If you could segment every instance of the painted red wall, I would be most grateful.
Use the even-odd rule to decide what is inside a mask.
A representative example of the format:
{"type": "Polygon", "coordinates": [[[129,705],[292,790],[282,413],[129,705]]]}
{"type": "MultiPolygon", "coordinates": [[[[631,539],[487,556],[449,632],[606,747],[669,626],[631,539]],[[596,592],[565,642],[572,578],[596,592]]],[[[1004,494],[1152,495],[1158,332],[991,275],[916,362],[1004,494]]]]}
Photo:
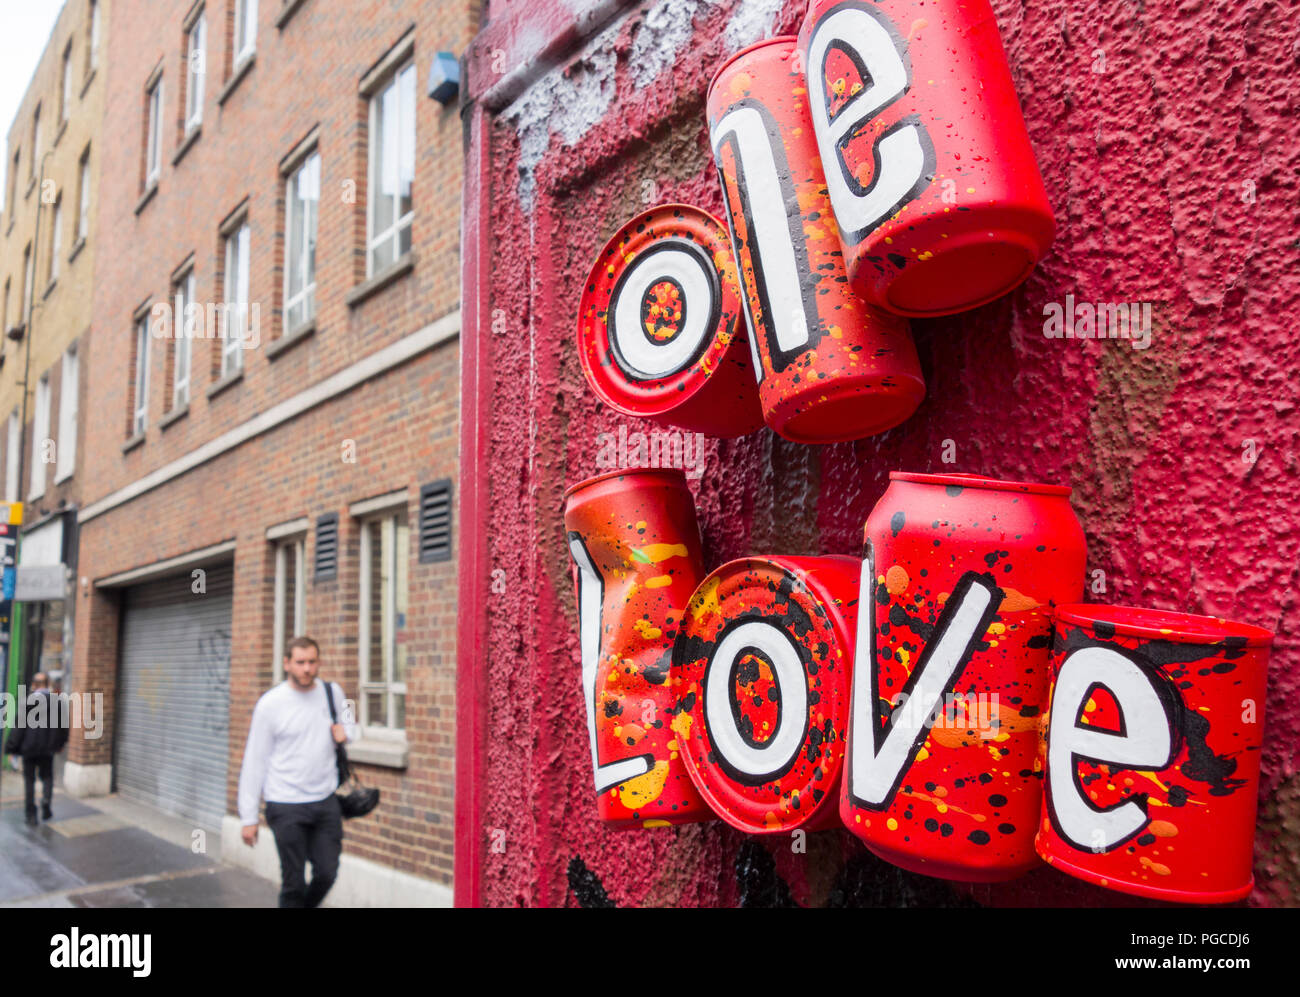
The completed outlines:
{"type": "MultiPolygon", "coordinates": [[[[993,2],[1059,230],[1053,249],[1026,284],[1005,298],[958,317],[912,322],[929,394],[913,418],[879,438],[822,447],[789,444],[765,429],[738,441],[708,441],[704,475],[694,483],[708,568],[745,553],[858,553],[864,521],[893,469],[950,470],[1068,483],[1088,540],[1088,571],[1104,571],[1103,601],[1227,616],[1274,630],[1252,903],[1275,906],[1300,902],[1300,779],[1297,775],[1297,535],[1294,508],[1298,439],[1296,216],[1300,126],[1289,111],[1300,11],[1262,2],[993,2]],[[1078,300],[1152,302],[1152,344],[1046,339],[1043,306],[1070,293],[1078,300]]],[[[929,904],[1128,904],[1138,902],[1043,869],[1008,886],[964,888],[901,872],[872,857],[844,830],[809,835],[807,854],[794,854],[786,840],[750,840],[719,823],[643,832],[607,832],[596,822],[579,667],[576,612],[560,510],[563,487],[597,472],[598,433],[651,428],[603,407],[584,380],[575,351],[575,321],[583,280],[600,246],[625,220],[652,203],[679,200],[723,212],[706,138],[703,97],[714,68],[745,42],[798,29],[806,3],[604,2],[584,5],[493,3],[467,61],[462,463],[462,627],[460,643],[457,902],[498,905],[929,904]]]]}

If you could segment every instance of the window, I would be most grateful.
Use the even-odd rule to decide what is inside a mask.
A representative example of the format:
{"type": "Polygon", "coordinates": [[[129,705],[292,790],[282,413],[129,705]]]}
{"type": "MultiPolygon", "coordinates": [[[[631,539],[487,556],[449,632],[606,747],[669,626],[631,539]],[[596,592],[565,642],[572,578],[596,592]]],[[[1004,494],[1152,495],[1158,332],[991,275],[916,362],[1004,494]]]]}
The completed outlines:
{"type": "Polygon", "coordinates": [[[320,191],[320,155],[313,152],[287,180],[285,232],[286,246],[283,331],[289,332],[298,328],[315,316],[315,291],[316,249],[318,210],[320,191]]]}
{"type": "Polygon", "coordinates": [[[55,480],[56,485],[73,474],[76,456],[76,427],[79,384],[78,349],[73,345],[65,352],[62,361],[58,434],[58,445],[55,480]]]}
{"type": "Polygon", "coordinates": [[[274,618],[273,635],[273,674],[276,682],[283,679],[283,659],[286,644],[294,637],[305,633],[305,557],[306,541],[305,533],[277,543],[275,547],[274,618]]]}
{"type": "Polygon", "coordinates": [[[224,298],[225,302],[223,337],[221,341],[221,376],[226,376],[238,370],[242,364],[241,346],[247,334],[249,313],[249,259],[250,229],[246,219],[225,240],[224,298]]]}
{"type": "Polygon", "coordinates": [[[206,15],[201,11],[188,32],[185,129],[188,133],[201,124],[206,70],[206,15]]]}
{"type": "Polygon", "coordinates": [[[408,62],[372,99],[370,105],[370,157],[367,273],[371,275],[383,270],[411,250],[412,191],[415,157],[415,67],[408,62]]]}
{"type": "Polygon", "coordinates": [[[100,6],[97,0],[90,0],[88,60],[88,71],[92,71],[96,68],[100,36],[100,6]]]}
{"type": "Polygon", "coordinates": [[[11,287],[11,281],[7,278],[5,282],[3,296],[3,310],[0,314],[0,332],[4,332],[18,324],[16,321],[12,326],[8,323],[11,287]]]}
{"type": "Polygon", "coordinates": [[[61,249],[62,210],[62,199],[60,194],[55,200],[52,211],[50,255],[48,267],[47,284],[52,283],[56,280],[59,274],[59,260],[61,249]]]}
{"type": "Polygon", "coordinates": [[[89,147],[83,152],[79,165],[79,193],[77,233],[78,241],[88,238],[88,222],[90,195],[89,147]]]}
{"type": "Polygon", "coordinates": [[[171,325],[171,333],[173,346],[172,387],[170,410],[175,410],[187,405],[190,399],[191,346],[193,327],[186,319],[186,311],[194,302],[194,275],[192,270],[175,284],[173,297],[174,309],[171,325]]]}
{"type": "Polygon", "coordinates": [[[148,348],[149,344],[148,311],[137,317],[134,359],[134,375],[132,417],[132,435],[140,435],[144,433],[146,425],[148,378],[148,348]]]}
{"type": "Polygon", "coordinates": [[[160,76],[148,93],[147,143],[146,158],[146,172],[145,187],[150,186],[158,180],[161,168],[161,143],[163,83],[160,76]]]}
{"type": "Polygon", "coordinates": [[[32,258],[32,248],[29,242],[24,249],[24,281],[21,314],[25,314],[28,307],[32,301],[32,297],[34,285],[34,262],[32,258]]]}
{"type": "Polygon", "coordinates": [[[21,149],[16,147],[13,156],[8,197],[6,203],[9,224],[12,225],[15,216],[17,189],[17,184],[19,173],[21,149]]]}
{"type": "Polygon", "coordinates": [[[236,66],[253,53],[255,46],[257,23],[257,0],[235,0],[234,50],[234,62],[236,66]]]}
{"type": "Polygon", "coordinates": [[[405,509],[397,513],[364,521],[361,530],[360,619],[360,665],[362,700],[362,724],[368,731],[399,732],[405,728],[405,678],[408,661],[408,587],[410,538],[405,509]]]}
{"type": "Polygon", "coordinates": [[[45,490],[45,472],[46,454],[45,441],[49,438],[50,400],[49,374],[47,373],[40,378],[36,387],[33,426],[33,442],[29,492],[29,500],[41,497],[45,490]]]}
{"type": "Polygon", "coordinates": [[[38,160],[40,139],[40,124],[41,108],[38,104],[33,115],[32,147],[29,168],[29,179],[35,179],[36,175],[36,165],[38,160]]]}
{"type": "Polygon", "coordinates": [[[5,500],[10,503],[18,501],[19,487],[18,479],[19,467],[20,429],[18,412],[16,408],[9,417],[6,446],[5,500]]]}
{"type": "Polygon", "coordinates": [[[65,49],[62,60],[62,69],[60,99],[60,122],[67,122],[70,115],[70,110],[72,86],[72,44],[70,40],[65,49]]]}

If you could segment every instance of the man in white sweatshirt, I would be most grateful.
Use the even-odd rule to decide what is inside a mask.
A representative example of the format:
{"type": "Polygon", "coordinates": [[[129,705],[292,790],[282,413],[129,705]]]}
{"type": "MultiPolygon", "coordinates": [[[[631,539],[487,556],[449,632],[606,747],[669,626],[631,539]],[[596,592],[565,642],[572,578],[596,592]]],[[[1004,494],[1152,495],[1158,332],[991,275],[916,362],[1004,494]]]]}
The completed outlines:
{"type": "Polygon", "coordinates": [[[345,705],[342,689],[335,683],[318,682],[319,647],[310,637],[301,636],[289,641],[284,662],[287,680],[261,696],[254,710],[240,775],[238,801],[243,841],[251,848],[258,838],[258,797],[266,799],[266,820],[275,837],[282,873],[279,907],[317,907],[335,881],[342,844],[342,817],[335,793],[339,785],[335,745],[356,739],[356,727],[345,705]],[[332,723],[326,692],[332,695],[336,714],[344,722],[332,723]],[[313,865],[310,886],[305,882],[305,862],[313,865]]]}

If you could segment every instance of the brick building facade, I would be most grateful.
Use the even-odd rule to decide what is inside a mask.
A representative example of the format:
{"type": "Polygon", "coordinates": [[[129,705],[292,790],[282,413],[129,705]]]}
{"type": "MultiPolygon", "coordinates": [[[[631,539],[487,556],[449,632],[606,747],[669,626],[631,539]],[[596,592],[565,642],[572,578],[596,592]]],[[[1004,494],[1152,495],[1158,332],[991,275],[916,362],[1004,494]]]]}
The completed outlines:
{"type": "Polygon", "coordinates": [[[383,790],[380,809],[348,826],[335,903],[448,903],[452,862],[455,587],[455,489],[458,403],[460,123],[455,110],[426,95],[436,51],[462,52],[475,24],[472,4],[354,3],[276,0],[117,0],[108,59],[102,204],[86,404],[89,493],[82,507],[75,689],[103,694],[111,737],[72,740],[66,783],[80,794],[119,790],[222,833],[223,858],[279,876],[270,834],[251,852],[239,842],[235,789],[253,705],[280,676],[279,649],[297,631],[321,642],[322,677],[339,681],[356,706],[364,737],[349,750],[365,782],[383,790]]]}

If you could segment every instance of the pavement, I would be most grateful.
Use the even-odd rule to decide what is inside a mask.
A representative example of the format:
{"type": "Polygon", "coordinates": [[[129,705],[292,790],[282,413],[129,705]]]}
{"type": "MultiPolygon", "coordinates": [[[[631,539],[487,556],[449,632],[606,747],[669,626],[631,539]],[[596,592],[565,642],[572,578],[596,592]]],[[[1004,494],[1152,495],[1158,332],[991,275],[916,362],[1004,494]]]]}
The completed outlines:
{"type": "Polygon", "coordinates": [[[25,821],[21,774],[5,768],[0,799],[0,907],[106,908],[221,908],[276,907],[279,886],[239,868],[220,863],[220,831],[206,831],[116,795],[80,800],[65,796],[57,780],[50,821],[31,827],[25,821]]]}

